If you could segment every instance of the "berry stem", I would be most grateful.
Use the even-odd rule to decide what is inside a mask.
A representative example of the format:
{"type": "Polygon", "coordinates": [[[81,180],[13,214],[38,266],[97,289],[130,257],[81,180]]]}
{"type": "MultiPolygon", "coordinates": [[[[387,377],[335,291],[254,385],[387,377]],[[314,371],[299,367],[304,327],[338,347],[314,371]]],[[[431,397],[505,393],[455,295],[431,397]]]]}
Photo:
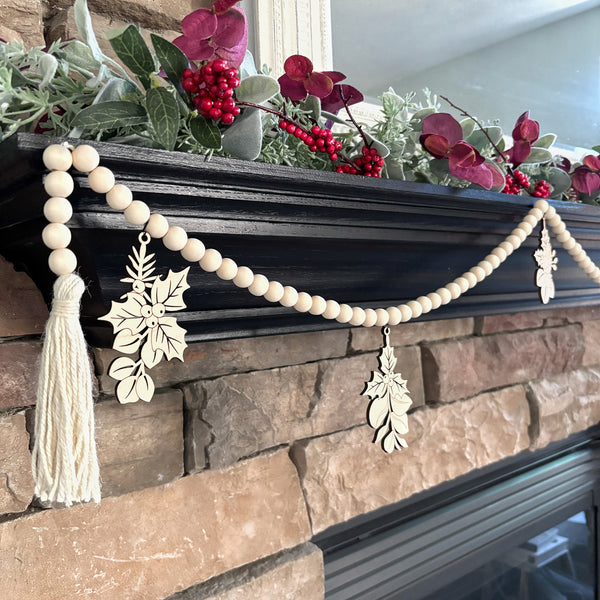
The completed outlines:
{"type": "Polygon", "coordinates": [[[365,145],[369,148],[371,143],[365,134],[361,126],[357,123],[352,114],[349,108],[348,102],[345,98],[342,89],[340,89],[340,96],[341,98],[348,116],[355,127],[358,131],[362,138],[365,145]]]}

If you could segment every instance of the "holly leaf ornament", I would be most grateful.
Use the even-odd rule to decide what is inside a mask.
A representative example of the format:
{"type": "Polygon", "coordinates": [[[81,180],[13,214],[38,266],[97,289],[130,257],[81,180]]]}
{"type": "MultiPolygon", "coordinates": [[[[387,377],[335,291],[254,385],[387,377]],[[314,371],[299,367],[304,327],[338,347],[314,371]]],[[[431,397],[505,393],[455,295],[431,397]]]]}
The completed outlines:
{"type": "Polygon", "coordinates": [[[405,381],[399,373],[394,372],[397,360],[389,341],[389,328],[384,328],[384,334],[385,342],[378,359],[380,366],[379,371],[374,371],[362,394],[368,396],[371,400],[367,413],[367,420],[369,425],[376,430],[373,442],[380,443],[385,453],[392,453],[394,449],[400,450],[407,447],[407,442],[402,436],[408,432],[407,412],[412,403],[405,381]]]}

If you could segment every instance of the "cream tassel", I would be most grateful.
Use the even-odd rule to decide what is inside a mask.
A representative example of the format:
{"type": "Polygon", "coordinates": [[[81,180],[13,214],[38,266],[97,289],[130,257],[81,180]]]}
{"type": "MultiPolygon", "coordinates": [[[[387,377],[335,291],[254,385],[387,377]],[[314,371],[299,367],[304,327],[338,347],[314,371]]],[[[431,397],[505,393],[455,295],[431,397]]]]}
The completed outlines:
{"type": "Polygon", "coordinates": [[[100,501],[100,482],[94,435],[94,409],[92,389],[92,373],[86,345],[79,319],[79,304],[86,287],[79,275],[73,274],[59,276],[54,285],[54,296],[51,312],[46,326],[37,394],[37,402],[35,426],[35,441],[32,457],[32,468],[35,485],[35,494],[43,501],[61,503],[67,506],[77,502],[100,501]]]}

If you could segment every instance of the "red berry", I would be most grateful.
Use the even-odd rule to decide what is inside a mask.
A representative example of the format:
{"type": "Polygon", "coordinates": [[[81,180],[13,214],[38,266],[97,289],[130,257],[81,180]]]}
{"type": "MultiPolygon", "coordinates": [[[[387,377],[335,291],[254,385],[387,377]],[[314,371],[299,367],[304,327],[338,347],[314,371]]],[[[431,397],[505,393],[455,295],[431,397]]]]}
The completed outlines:
{"type": "Polygon", "coordinates": [[[235,118],[233,114],[231,113],[223,113],[221,117],[221,122],[225,125],[231,125],[233,122],[235,118]]]}
{"type": "Polygon", "coordinates": [[[303,132],[301,129],[297,128],[296,129],[294,132],[294,136],[296,137],[299,138],[302,136],[303,132]]]}
{"type": "Polygon", "coordinates": [[[212,70],[217,73],[218,73],[226,69],[227,69],[227,64],[225,60],[221,59],[218,59],[212,62],[212,70]]]}
{"type": "Polygon", "coordinates": [[[202,98],[199,103],[198,107],[201,111],[206,112],[210,111],[213,107],[213,101],[208,98],[202,98]]]}
{"type": "Polygon", "coordinates": [[[338,155],[334,152],[334,153],[329,154],[329,157],[331,161],[336,161],[338,159],[338,155]]]}
{"type": "Polygon", "coordinates": [[[222,114],[222,110],[215,108],[211,108],[208,114],[210,118],[215,121],[219,120],[222,114]]]}
{"type": "Polygon", "coordinates": [[[235,101],[231,99],[228,99],[223,101],[222,106],[224,112],[226,112],[231,113],[235,107],[235,101]]]}
{"type": "Polygon", "coordinates": [[[187,68],[183,70],[182,74],[182,78],[191,78],[193,75],[193,71],[189,68],[187,68]]]}
{"type": "Polygon", "coordinates": [[[195,86],[193,79],[187,78],[186,78],[182,80],[182,86],[185,91],[191,92],[195,86]]]}
{"type": "Polygon", "coordinates": [[[238,106],[235,106],[232,112],[235,115],[233,116],[238,116],[240,114],[241,110],[238,106]]]}
{"type": "Polygon", "coordinates": [[[319,127],[316,125],[314,125],[311,129],[312,134],[315,136],[319,136],[321,131],[319,127]]]}
{"type": "Polygon", "coordinates": [[[309,149],[312,152],[316,152],[317,150],[317,146],[315,145],[311,145],[310,144],[309,149]]]}
{"type": "Polygon", "coordinates": [[[290,134],[294,134],[295,130],[296,132],[296,127],[294,124],[290,123],[287,126],[287,132],[290,134]]]}

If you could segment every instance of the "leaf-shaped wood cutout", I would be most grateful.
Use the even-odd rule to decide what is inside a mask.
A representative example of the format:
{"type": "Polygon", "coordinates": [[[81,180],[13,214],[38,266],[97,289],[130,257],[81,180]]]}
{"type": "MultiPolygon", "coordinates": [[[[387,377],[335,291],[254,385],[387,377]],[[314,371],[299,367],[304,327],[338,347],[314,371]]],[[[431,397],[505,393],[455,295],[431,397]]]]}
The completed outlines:
{"type": "Polygon", "coordinates": [[[153,348],[152,344],[149,340],[143,345],[140,357],[146,368],[150,369],[157,365],[162,359],[164,355],[163,349],[159,348],[153,348]]]}
{"type": "Polygon", "coordinates": [[[136,368],[136,364],[130,357],[117,357],[111,364],[108,371],[108,375],[117,381],[121,381],[132,375],[136,368]]]}
{"type": "Polygon", "coordinates": [[[149,402],[152,398],[154,392],[155,386],[153,381],[151,377],[145,373],[137,379],[136,386],[136,392],[139,398],[145,402],[149,402]]]}
{"type": "Polygon", "coordinates": [[[118,333],[123,330],[127,329],[134,333],[140,332],[144,326],[145,319],[141,314],[141,308],[146,302],[142,295],[133,293],[129,293],[125,301],[121,302],[111,301],[111,309],[109,313],[99,318],[99,320],[109,321],[112,324],[114,333],[118,333]]]}
{"type": "Polygon", "coordinates": [[[139,333],[133,333],[128,329],[122,329],[115,337],[113,344],[113,348],[118,351],[127,354],[133,354],[139,349],[141,337],[139,333]]]}
{"type": "Polygon", "coordinates": [[[140,399],[136,389],[138,378],[139,377],[132,375],[127,377],[118,383],[116,387],[115,393],[119,402],[124,404],[135,402],[140,399]]]}
{"type": "Polygon", "coordinates": [[[187,345],[184,340],[186,331],[178,325],[174,317],[162,317],[157,326],[150,330],[149,337],[150,344],[154,350],[159,349],[163,351],[167,360],[177,358],[183,361],[183,352],[187,345]]]}
{"type": "Polygon", "coordinates": [[[389,328],[386,327],[383,332],[385,341],[379,357],[380,370],[372,372],[371,380],[367,384],[362,394],[372,399],[367,412],[367,419],[370,426],[376,430],[373,442],[380,443],[385,453],[392,453],[394,449],[401,449],[407,447],[407,443],[402,437],[408,430],[408,422],[406,414],[412,403],[405,381],[400,374],[394,373],[397,360],[389,341],[389,328]]]}
{"type": "Polygon", "coordinates": [[[170,270],[164,280],[157,278],[154,282],[152,287],[151,296],[153,305],[163,304],[166,311],[175,311],[184,309],[186,306],[183,300],[183,292],[191,287],[187,283],[187,274],[190,268],[188,267],[182,271],[176,273],[170,270]]]}

